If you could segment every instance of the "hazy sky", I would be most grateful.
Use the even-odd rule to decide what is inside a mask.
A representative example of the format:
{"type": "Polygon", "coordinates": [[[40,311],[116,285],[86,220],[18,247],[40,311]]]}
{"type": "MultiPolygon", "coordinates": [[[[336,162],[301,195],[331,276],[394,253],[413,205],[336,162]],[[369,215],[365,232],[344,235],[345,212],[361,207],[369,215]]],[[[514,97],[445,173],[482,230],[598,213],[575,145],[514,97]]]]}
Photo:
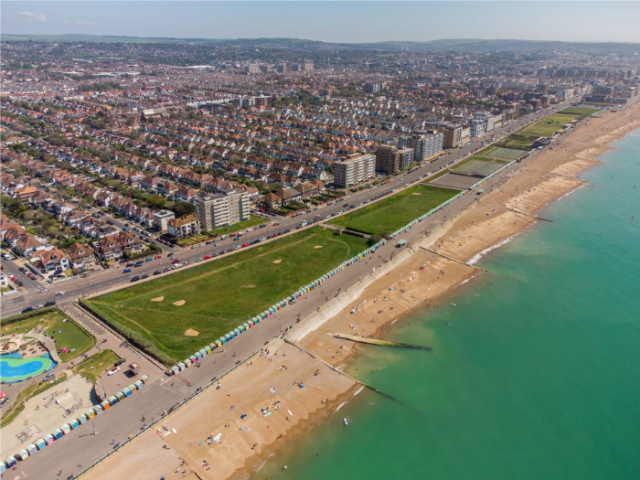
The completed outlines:
{"type": "Polygon", "coordinates": [[[522,2],[518,1],[500,2],[373,2],[369,1],[347,2],[243,2],[239,1],[221,2],[153,1],[69,2],[49,1],[39,2],[2,0],[1,26],[3,33],[55,34],[72,33],[111,35],[217,38],[287,37],[340,42],[371,42],[389,40],[406,40],[419,41],[447,38],[481,38],[485,39],[508,38],[544,40],[640,42],[640,2],[522,2]]]}

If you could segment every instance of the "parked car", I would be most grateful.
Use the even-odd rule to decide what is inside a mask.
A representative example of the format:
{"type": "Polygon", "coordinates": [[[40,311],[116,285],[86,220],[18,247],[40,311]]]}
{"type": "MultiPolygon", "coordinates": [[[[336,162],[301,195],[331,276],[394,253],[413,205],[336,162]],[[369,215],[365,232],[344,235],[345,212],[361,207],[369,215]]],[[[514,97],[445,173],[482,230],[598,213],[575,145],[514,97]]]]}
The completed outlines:
{"type": "Polygon", "coordinates": [[[57,375],[53,372],[48,374],[41,380],[44,382],[48,381],[48,380],[52,379],[57,375]]]}
{"type": "Polygon", "coordinates": [[[63,291],[57,291],[56,293],[55,291],[55,296],[62,296],[66,293],[63,291]]]}
{"type": "Polygon", "coordinates": [[[161,259],[162,257],[162,255],[155,255],[154,258],[157,259],[161,259]]]}
{"type": "Polygon", "coordinates": [[[135,282],[141,279],[140,278],[139,276],[134,276],[131,280],[131,282],[135,282]]]}
{"type": "Polygon", "coordinates": [[[145,279],[150,277],[149,276],[148,274],[143,274],[145,275],[142,275],[141,279],[145,279]]]}
{"type": "Polygon", "coordinates": [[[46,302],[45,302],[44,306],[45,308],[48,307],[57,305],[55,300],[51,300],[46,302]]]}
{"type": "Polygon", "coordinates": [[[172,264],[179,264],[180,262],[180,260],[178,259],[174,259],[172,262],[172,264]]]}
{"type": "Polygon", "coordinates": [[[131,272],[132,270],[129,268],[125,269],[124,269],[123,273],[126,274],[131,272]]]}
{"type": "Polygon", "coordinates": [[[27,313],[32,311],[35,309],[32,307],[25,307],[27,308],[23,309],[21,313],[27,313]]]}
{"type": "Polygon", "coordinates": [[[107,376],[111,376],[115,374],[119,371],[120,371],[120,367],[114,367],[110,369],[107,374],[109,375],[107,376]]]}
{"type": "Polygon", "coordinates": [[[207,260],[212,258],[212,256],[210,255],[205,255],[203,258],[203,260],[207,260]]]}
{"type": "Polygon", "coordinates": [[[154,275],[158,275],[162,273],[159,269],[158,271],[156,271],[152,274],[154,275]]]}
{"type": "Polygon", "coordinates": [[[46,288],[42,288],[39,293],[44,293],[48,292],[48,289],[46,288]]]}
{"type": "Polygon", "coordinates": [[[44,305],[43,304],[39,304],[33,307],[34,310],[38,310],[44,308],[44,305]]]}

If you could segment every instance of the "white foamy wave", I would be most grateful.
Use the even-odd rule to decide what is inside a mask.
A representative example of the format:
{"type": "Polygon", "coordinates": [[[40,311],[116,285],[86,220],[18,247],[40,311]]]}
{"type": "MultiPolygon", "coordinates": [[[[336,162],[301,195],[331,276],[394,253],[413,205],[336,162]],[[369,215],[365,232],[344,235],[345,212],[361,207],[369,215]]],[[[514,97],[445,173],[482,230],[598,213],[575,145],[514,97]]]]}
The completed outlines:
{"type": "Polygon", "coordinates": [[[492,251],[508,243],[519,234],[516,234],[486,249],[480,252],[470,259],[468,263],[469,265],[473,265],[479,261],[483,256],[492,251]]]}

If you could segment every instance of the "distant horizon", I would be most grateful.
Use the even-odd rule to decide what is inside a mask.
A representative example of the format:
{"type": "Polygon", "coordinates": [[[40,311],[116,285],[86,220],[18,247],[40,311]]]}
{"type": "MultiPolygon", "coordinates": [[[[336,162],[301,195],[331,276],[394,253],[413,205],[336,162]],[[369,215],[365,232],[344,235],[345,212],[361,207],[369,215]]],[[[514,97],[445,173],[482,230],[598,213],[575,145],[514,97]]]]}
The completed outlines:
{"type": "Polygon", "coordinates": [[[640,14],[640,2],[557,2],[553,1],[463,2],[396,2],[380,1],[334,2],[300,1],[280,2],[136,1],[130,2],[2,1],[1,30],[9,35],[83,35],[186,39],[193,38],[213,40],[271,38],[305,39],[333,43],[425,42],[450,39],[507,40],[584,43],[640,43],[640,30],[637,25],[640,14]]]}
{"type": "Polygon", "coordinates": [[[10,36],[25,37],[63,37],[68,36],[117,38],[117,37],[138,39],[181,40],[231,41],[244,40],[291,40],[324,43],[329,44],[363,45],[396,43],[419,44],[423,44],[452,41],[477,42],[508,42],[513,41],[520,42],[543,43],[606,44],[621,44],[640,45],[640,41],[627,41],[629,42],[574,40],[557,40],[553,39],[545,40],[535,40],[520,38],[461,38],[455,37],[426,40],[399,40],[395,39],[381,40],[369,42],[343,42],[323,40],[317,40],[299,37],[266,37],[262,36],[250,37],[207,37],[187,36],[183,37],[175,36],[150,36],[128,35],[73,33],[74,32],[55,34],[37,34],[10,32],[2,32],[0,37],[10,36]]]}

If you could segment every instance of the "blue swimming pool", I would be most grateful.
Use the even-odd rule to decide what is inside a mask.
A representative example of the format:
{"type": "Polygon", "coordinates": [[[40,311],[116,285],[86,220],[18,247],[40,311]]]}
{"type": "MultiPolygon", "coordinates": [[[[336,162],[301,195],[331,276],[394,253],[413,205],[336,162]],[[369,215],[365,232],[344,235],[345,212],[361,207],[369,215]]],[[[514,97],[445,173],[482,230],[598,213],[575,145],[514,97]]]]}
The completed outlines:
{"type": "Polygon", "coordinates": [[[26,380],[54,368],[56,365],[48,353],[40,357],[22,358],[14,355],[0,356],[0,381],[3,383],[14,383],[26,380]]]}

